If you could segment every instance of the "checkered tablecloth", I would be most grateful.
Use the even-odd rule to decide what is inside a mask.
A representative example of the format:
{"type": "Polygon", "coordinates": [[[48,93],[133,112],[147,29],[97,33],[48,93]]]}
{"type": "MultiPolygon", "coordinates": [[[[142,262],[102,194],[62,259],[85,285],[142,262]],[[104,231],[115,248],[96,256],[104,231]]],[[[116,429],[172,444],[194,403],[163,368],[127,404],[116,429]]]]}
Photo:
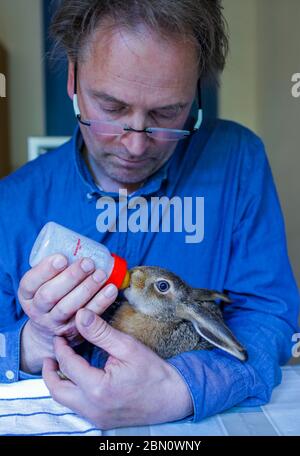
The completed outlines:
{"type": "Polygon", "coordinates": [[[283,373],[283,379],[281,385],[274,389],[271,402],[265,406],[248,408],[242,407],[236,407],[226,412],[204,420],[198,424],[188,423],[170,423],[159,425],[122,428],[102,432],[97,429],[68,409],[59,405],[50,397],[47,389],[42,380],[30,380],[8,385],[0,384],[0,435],[83,435],[126,436],[259,436],[274,436],[278,435],[289,436],[300,435],[300,366],[287,366],[282,369],[283,373]]]}

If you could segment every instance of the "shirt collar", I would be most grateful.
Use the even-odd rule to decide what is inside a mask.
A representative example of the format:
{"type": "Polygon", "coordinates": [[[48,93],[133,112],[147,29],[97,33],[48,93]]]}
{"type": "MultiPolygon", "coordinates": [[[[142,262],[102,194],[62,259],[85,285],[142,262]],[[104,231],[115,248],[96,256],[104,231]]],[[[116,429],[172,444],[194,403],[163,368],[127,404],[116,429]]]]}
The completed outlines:
{"type": "MultiPolygon", "coordinates": [[[[95,195],[108,196],[114,198],[118,198],[120,194],[113,192],[106,192],[97,186],[82,155],[83,139],[78,125],[72,138],[72,154],[75,161],[75,166],[80,178],[87,190],[87,199],[92,200],[95,195]]],[[[161,189],[162,186],[168,179],[169,170],[173,157],[176,153],[178,145],[174,153],[163,166],[147,179],[143,185],[129,196],[144,196],[158,193],[161,189]]]]}

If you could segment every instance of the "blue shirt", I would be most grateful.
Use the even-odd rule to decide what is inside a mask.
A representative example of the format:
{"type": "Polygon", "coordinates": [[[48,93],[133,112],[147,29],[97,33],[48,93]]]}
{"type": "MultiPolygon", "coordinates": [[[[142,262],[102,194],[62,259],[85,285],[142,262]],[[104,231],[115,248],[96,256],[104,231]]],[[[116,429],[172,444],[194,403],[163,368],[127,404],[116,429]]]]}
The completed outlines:
{"type": "MultiPolygon", "coordinates": [[[[101,191],[94,181],[81,155],[82,137],[78,128],[70,142],[30,162],[0,182],[0,279],[1,333],[0,382],[10,382],[32,377],[20,371],[20,333],[27,319],[22,310],[17,295],[20,280],[29,268],[29,255],[36,236],[46,222],[55,221],[106,245],[109,249],[127,260],[129,267],[140,265],[157,265],[171,270],[180,276],[193,287],[208,288],[226,292],[234,302],[224,307],[224,319],[238,339],[247,349],[250,359],[244,363],[219,349],[186,352],[168,359],[187,384],[194,406],[194,413],[191,419],[195,422],[236,405],[250,406],[263,404],[270,400],[272,389],[281,382],[280,366],[291,357],[293,333],[298,332],[297,319],[299,308],[299,294],[288,259],[283,218],[269,165],[263,145],[259,138],[247,129],[235,123],[219,120],[212,122],[204,122],[192,139],[179,142],[173,156],[131,196],[143,196],[150,205],[151,197],[204,197],[204,236],[201,242],[186,242],[187,232],[149,232],[99,232],[96,227],[96,220],[100,213],[96,206],[97,200],[103,195],[113,197],[118,205],[118,194],[101,191]]],[[[103,366],[106,353],[86,342],[78,349],[94,365],[103,366]]]]}

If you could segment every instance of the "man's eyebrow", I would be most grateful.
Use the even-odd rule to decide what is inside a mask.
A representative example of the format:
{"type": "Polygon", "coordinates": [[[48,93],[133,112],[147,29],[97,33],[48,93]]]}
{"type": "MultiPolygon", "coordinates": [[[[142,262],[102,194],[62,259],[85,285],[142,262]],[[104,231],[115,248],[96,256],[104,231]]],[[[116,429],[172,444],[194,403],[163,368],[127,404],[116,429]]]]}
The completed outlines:
{"type": "MultiPolygon", "coordinates": [[[[95,97],[100,99],[105,102],[111,102],[126,106],[128,106],[128,103],[122,100],[116,98],[104,92],[95,91],[91,91],[91,94],[95,97]]],[[[152,111],[157,110],[161,111],[161,110],[165,111],[172,110],[177,110],[182,109],[188,106],[189,103],[184,103],[180,102],[178,103],[164,106],[153,108],[152,111]]]]}

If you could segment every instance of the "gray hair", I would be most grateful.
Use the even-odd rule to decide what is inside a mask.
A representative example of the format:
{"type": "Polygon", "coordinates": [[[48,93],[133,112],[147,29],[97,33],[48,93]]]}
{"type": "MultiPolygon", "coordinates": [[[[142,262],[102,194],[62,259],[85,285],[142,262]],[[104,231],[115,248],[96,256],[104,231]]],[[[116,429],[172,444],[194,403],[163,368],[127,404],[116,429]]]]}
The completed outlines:
{"type": "Polygon", "coordinates": [[[60,0],[59,5],[53,17],[50,32],[54,40],[52,55],[60,56],[61,52],[66,53],[69,59],[74,62],[81,58],[82,52],[92,35],[101,25],[104,20],[109,19],[114,27],[118,27],[124,29],[135,30],[138,25],[143,24],[149,29],[158,33],[164,38],[177,37],[184,39],[190,39],[197,44],[199,63],[199,73],[202,77],[209,76],[216,77],[218,73],[223,70],[228,52],[228,39],[226,22],[222,13],[223,8],[220,0],[60,0]]]}

